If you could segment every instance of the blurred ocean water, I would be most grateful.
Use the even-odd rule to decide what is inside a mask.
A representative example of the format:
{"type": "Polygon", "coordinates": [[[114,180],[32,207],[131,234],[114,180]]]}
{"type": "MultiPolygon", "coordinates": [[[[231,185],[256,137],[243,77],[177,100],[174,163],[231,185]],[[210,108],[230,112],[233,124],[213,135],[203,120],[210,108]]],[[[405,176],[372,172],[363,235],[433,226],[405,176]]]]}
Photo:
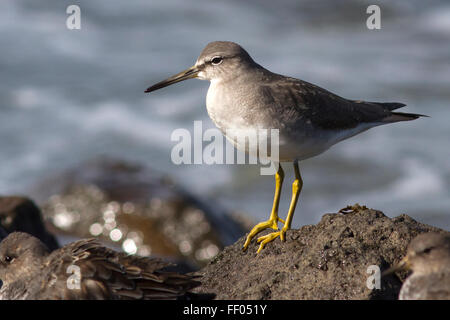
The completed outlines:
{"type": "MultiPolygon", "coordinates": [[[[450,3],[446,1],[378,1],[382,15],[382,30],[369,31],[365,24],[368,1],[347,1],[336,8],[335,1],[285,1],[283,6],[271,1],[207,1],[117,0],[75,1],[81,8],[82,30],[68,30],[65,24],[68,1],[45,1],[3,0],[0,14],[0,194],[25,193],[31,185],[44,177],[99,155],[108,155],[139,162],[171,175],[179,183],[231,209],[248,213],[257,221],[268,217],[273,195],[273,176],[260,176],[258,166],[195,165],[177,166],[170,162],[171,134],[177,128],[193,129],[193,120],[203,120],[203,128],[214,127],[206,114],[205,99],[208,83],[196,79],[147,95],[143,91],[150,85],[192,65],[203,47],[211,40],[230,40],[239,43],[262,65],[275,72],[292,76],[317,84],[347,98],[380,101],[398,101],[409,105],[401,111],[428,114],[430,118],[376,128],[335,146],[320,156],[300,163],[305,184],[293,226],[317,222],[324,212],[333,212],[355,202],[382,210],[391,217],[405,212],[423,222],[450,229],[450,3]]],[[[291,165],[287,164],[281,211],[287,210],[290,194],[291,165]]]]}

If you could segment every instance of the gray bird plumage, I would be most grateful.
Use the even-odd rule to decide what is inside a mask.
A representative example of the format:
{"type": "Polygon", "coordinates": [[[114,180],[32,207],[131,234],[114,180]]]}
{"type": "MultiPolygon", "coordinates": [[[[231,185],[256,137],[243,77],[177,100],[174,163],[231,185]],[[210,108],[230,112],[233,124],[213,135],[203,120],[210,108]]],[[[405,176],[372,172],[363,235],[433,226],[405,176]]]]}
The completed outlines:
{"type": "Polygon", "coordinates": [[[146,258],[126,255],[107,248],[101,245],[94,239],[81,240],[67,245],[50,253],[44,244],[38,239],[26,233],[14,232],[7,236],[0,244],[0,279],[2,283],[0,290],[0,299],[55,300],[80,299],[181,299],[196,296],[189,291],[200,284],[191,276],[160,270],[170,264],[157,259],[146,258]],[[69,277],[79,275],[74,269],[67,269],[71,266],[76,266],[80,272],[79,289],[68,286],[69,277]]]}
{"type": "MultiPolygon", "coordinates": [[[[206,100],[208,114],[219,129],[227,136],[227,130],[255,128],[278,129],[280,136],[280,161],[302,160],[320,154],[336,143],[376,126],[401,121],[414,120],[423,115],[392,111],[406,105],[395,102],[372,102],[346,99],[308,82],[274,73],[257,64],[246,51],[236,43],[224,41],[216,41],[208,44],[201,53],[194,66],[186,71],[150,87],[145,92],[151,92],[177,82],[194,77],[211,81],[206,100]]],[[[237,147],[242,148],[233,137],[228,137],[237,147]]]]}
{"type": "Polygon", "coordinates": [[[258,224],[250,231],[242,249],[247,249],[252,239],[261,231],[269,228],[277,231],[258,238],[260,245],[258,252],[268,243],[279,237],[284,242],[286,231],[291,227],[292,220],[303,183],[297,162],[321,154],[335,144],[376,126],[402,121],[415,120],[423,115],[392,111],[405,105],[395,102],[380,103],[346,99],[308,82],[274,73],[257,64],[243,48],[236,43],[223,41],[210,42],[203,50],[194,66],[148,88],[145,92],[151,92],[184,80],[195,78],[211,81],[206,98],[207,113],[215,124],[235,147],[254,156],[266,158],[276,164],[274,201],[269,219],[258,224]],[[286,219],[279,218],[278,211],[281,188],[284,172],[279,162],[293,161],[295,177],[291,202],[286,219]],[[249,147],[249,131],[253,134],[253,144],[274,146],[278,152],[270,152],[249,147]],[[278,141],[272,142],[272,136],[268,138],[273,132],[278,141]],[[282,230],[278,229],[278,222],[285,224],[282,230]]]}

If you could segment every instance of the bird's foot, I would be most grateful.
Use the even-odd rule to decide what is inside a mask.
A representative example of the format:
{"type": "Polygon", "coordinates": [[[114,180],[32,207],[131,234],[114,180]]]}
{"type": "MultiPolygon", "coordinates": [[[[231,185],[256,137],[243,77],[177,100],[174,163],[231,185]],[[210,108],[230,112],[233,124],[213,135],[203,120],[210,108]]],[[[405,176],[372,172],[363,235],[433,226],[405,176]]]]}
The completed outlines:
{"type": "MultiPolygon", "coordinates": [[[[253,228],[248,235],[244,244],[243,248],[244,252],[248,247],[251,241],[256,235],[257,234],[262,231],[269,228],[276,230],[278,230],[278,222],[282,222],[284,225],[285,221],[283,219],[276,217],[277,218],[272,218],[266,221],[259,223],[254,227],[253,228]]],[[[265,243],[272,241],[270,240],[264,243],[265,246],[265,243]]],[[[260,238],[264,238],[262,237],[258,238],[258,243],[260,238]]],[[[258,252],[260,251],[259,249],[258,252]]]]}
{"type": "Polygon", "coordinates": [[[281,241],[285,241],[285,235],[287,230],[288,229],[284,228],[282,230],[270,233],[270,234],[265,235],[258,238],[257,241],[260,245],[257,251],[257,253],[260,253],[262,251],[266,244],[274,240],[278,237],[280,237],[281,241]]]}

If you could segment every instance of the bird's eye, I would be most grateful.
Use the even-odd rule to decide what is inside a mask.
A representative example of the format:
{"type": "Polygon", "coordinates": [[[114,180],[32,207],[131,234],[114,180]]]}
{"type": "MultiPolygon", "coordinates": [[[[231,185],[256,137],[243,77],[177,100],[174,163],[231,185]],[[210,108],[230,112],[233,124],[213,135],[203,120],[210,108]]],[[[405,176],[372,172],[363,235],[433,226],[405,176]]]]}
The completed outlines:
{"type": "Polygon", "coordinates": [[[214,65],[218,65],[222,63],[223,59],[223,58],[219,56],[215,56],[217,57],[213,57],[211,60],[211,63],[214,65]]]}
{"type": "Polygon", "coordinates": [[[6,261],[4,262],[10,263],[15,259],[11,256],[5,256],[4,260],[6,261]]]}
{"type": "Polygon", "coordinates": [[[423,252],[426,254],[430,253],[432,249],[433,248],[426,248],[423,252]]]}

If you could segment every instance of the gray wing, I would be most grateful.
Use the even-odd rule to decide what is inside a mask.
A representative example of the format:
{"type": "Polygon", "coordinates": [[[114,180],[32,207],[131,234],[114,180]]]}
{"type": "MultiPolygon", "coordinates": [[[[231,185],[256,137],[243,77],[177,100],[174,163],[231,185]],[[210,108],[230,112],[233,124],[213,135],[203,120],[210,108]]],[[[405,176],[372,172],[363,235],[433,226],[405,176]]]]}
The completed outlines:
{"type": "Polygon", "coordinates": [[[160,260],[127,255],[123,253],[119,253],[102,246],[94,238],[75,242],[59,250],[53,252],[48,258],[46,264],[48,271],[45,276],[47,285],[39,295],[41,299],[155,299],[178,299],[192,295],[189,290],[200,284],[193,277],[172,272],[165,272],[160,269],[171,265],[160,260]],[[68,273],[68,268],[72,264],[79,268],[81,279],[79,289],[69,289],[67,282],[70,276],[76,276],[76,273],[68,273]]]}
{"type": "Polygon", "coordinates": [[[276,75],[275,80],[261,86],[262,94],[265,98],[267,103],[271,103],[281,114],[283,122],[294,123],[297,121],[310,122],[315,126],[324,129],[348,129],[353,128],[362,123],[371,123],[382,122],[394,114],[401,114],[390,111],[405,106],[403,103],[383,103],[360,101],[348,100],[310,83],[297,79],[276,75]]]}

